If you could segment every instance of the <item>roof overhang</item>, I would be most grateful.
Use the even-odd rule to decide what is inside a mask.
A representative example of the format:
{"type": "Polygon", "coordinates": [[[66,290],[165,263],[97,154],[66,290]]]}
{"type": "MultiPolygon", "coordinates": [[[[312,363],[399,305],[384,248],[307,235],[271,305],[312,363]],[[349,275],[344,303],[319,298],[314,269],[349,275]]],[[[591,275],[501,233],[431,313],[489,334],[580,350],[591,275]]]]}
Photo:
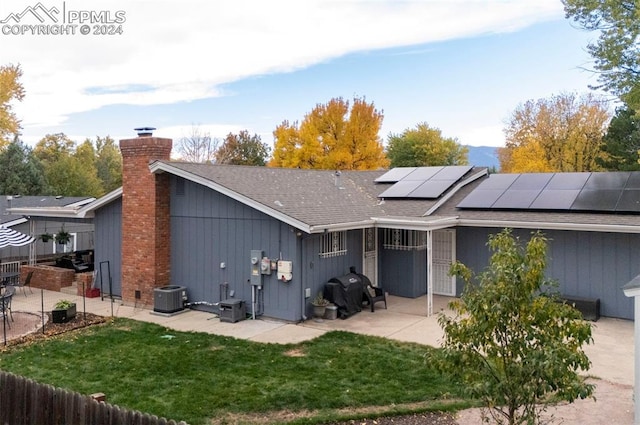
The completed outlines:
{"type": "Polygon", "coordinates": [[[12,214],[33,217],[44,217],[67,218],[84,218],[84,215],[78,215],[84,206],[89,205],[97,200],[94,198],[87,198],[87,199],[63,206],[51,207],[21,207],[7,208],[7,211],[12,214]]]}

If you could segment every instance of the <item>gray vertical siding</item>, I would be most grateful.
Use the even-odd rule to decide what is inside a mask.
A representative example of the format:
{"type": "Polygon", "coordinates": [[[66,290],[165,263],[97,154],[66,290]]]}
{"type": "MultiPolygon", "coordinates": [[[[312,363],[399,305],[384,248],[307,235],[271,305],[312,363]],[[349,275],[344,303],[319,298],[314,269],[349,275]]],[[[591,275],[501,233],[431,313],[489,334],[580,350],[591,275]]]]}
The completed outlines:
{"type": "Polygon", "coordinates": [[[263,289],[259,294],[260,303],[256,313],[291,321],[301,320],[301,291],[300,264],[297,258],[299,239],[294,228],[201,185],[185,181],[183,194],[177,195],[175,189],[176,177],[172,177],[171,220],[171,284],[187,286],[190,303],[218,303],[225,295],[222,289],[224,285],[235,292],[234,298],[244,300],[247,305],[247,310],[251,312],[252,287],[248,283],[251,268],[250,251],[255,249],[263,251],[267,258],[293,261],[293,280],[287,283],[278,280],[275,272],[263,278],[263,289]]]}
{"type": "Polygon", "coordinates": [[[355,266],[357,272],[362,273],[362,260],[363,256],[362,247],[362,230],[353,230],[347,232],[347,250],[346,254],[333,257],[324,258],[320,257],[322,236],[321,234],[307,235],[302,242],[302,280],[303,288],[309,288],[311,293],[311,297],[305,300],[305,314],[307,318],[312,318],[312,310],[311,301],[319,292],[324,290],[324,286],[331,278],[343,275],[348,273],[351,266],[355,266]]]}
{"type": "MultiPolygon", "coordinates": [[[[633,300],[624,296],[621,286],[640,273],[640,235],[634,234],[563,231],[549,231],[542,232],[549,240],[547,276],[559,282],[559,290],[563,295],[593,298],[599,298],[601,302],[601,314],[605,316],[629,319],[633,319],[633,300]]],[[[482,270],[487,266],[490,254],[486,244],[489,235],[497,233],[502,229],[458,228],[457,235],[457,259],[477,272],[482,270]]],[[[525,241],[530,237],[531,231],[526,229],[516,229],[513,233],[525,241]]],[[[462,283],[458,281],[457,294],[462,292],[462,283]]]]}
{"type": "Polygon", "coordinates": [[[408,251],[400,250],[382,249],[380,257],[381,268],[380,273],[381,278],[379,282],[384,290],[388,292],[392,295],[413,298],[426,294],[427,273],[426,250],[412,250],[408,251]]]}
{"type": "Polygon", "coordinates": [[[122,292],[121,287],[121,256],[122,244],[121,240],[122,230],[122,205],[121,197],[97,210],[94,220],[95,228],[95,246],[94,265],[96,272],[96,278],[95,287],[100,288],[102,284],[103,293],[109,293],[108,269],[110,269],[112,288],[112,294],[115,296],[121,296],[122,292]],[[102,266],[102,275],[100,272],[102,266]]]}

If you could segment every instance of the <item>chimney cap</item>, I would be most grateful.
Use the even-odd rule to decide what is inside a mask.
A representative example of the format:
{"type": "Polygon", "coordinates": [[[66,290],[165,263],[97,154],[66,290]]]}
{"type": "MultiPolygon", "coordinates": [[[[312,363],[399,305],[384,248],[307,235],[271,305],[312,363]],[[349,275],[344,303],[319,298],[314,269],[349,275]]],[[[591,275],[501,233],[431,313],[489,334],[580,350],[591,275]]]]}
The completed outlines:
{"type": "Polygon", "coordinates": [[[153,127],[141,127],[133,129],[137,132],[137,133],[139,137],[143,137],[152,136],[152,132],[157,129],[153,127]]]}

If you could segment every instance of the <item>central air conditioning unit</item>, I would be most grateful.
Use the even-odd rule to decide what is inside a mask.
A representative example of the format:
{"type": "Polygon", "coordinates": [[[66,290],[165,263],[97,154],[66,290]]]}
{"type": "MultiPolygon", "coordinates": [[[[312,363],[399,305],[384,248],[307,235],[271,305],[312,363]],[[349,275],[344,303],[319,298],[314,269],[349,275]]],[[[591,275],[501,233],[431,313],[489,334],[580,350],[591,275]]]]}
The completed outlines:
{"type": "Polygon", "coordinates": [[[165,313],[172,313],[184,310],[187,299],[187,289],[183,286],[171,285],[173,286],[167,286],[154,289],[154,312],[165,313]]]}

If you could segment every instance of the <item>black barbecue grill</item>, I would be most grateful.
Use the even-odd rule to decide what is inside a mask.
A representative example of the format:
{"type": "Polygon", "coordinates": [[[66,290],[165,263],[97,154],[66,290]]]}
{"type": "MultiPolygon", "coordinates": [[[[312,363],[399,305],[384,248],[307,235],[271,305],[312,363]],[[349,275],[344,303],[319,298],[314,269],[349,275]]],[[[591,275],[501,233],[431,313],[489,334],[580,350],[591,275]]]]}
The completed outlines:
{"type": "Polygon", "coordinates": [[[363,295],[364,288],[369,279],[363,275],[354,272],[331,278],[324,287],[324,297],[338,307],[338,317],[345,319],[361,311],[362,307],[363,295]]]}

